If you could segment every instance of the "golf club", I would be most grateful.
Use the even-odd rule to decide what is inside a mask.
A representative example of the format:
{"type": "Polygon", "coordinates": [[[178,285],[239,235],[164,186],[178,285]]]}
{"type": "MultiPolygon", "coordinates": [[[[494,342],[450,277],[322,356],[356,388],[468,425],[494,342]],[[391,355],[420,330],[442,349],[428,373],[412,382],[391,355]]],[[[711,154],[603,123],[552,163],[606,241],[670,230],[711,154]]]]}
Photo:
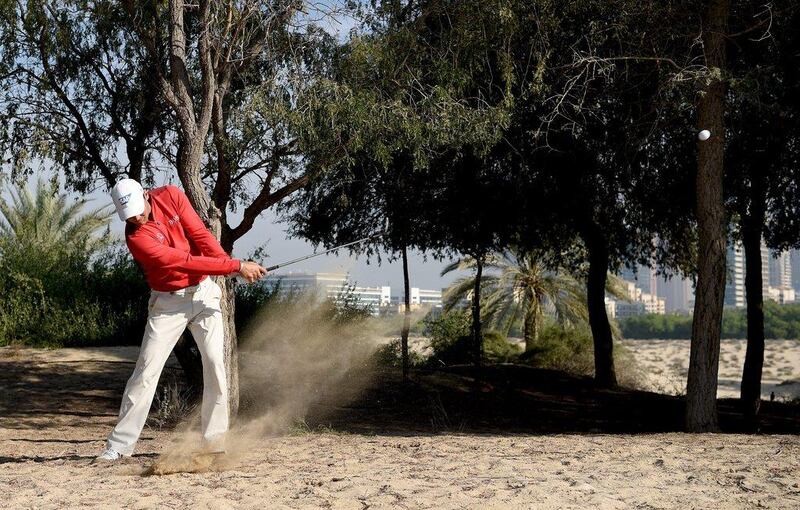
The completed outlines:
{"type": "Polygon", "coordinates": [[[267,271],[271,271],[312,258],[322,255],[350,246],[358,244],[383,234],[383,231],[369,236],[365,237],[355,241],[336,246],[325,251],[311,254],[274,265],[266,267],[267,271]]]}
{"type": "MultiPolygon", "coordinates": [[[[277,269],[319,256],[344,248],[361,243],[382,235],[385,232],[379,232],[360,239],[336,246],[321,252],[317,252],[301,257],[266,267],[267,272],[275,271],[277,269]]],[[[242,282],[245,280],[240,276],[236,276],[238,281],[242,282]]]]}

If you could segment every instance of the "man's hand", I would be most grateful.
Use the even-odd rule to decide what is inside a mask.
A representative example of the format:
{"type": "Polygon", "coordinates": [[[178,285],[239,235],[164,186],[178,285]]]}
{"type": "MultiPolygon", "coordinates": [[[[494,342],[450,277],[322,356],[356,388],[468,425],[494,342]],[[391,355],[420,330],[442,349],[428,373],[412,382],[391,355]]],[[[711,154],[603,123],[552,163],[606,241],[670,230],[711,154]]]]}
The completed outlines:
{"type": "Polygon", "coordinates": [[[241,265],[239,273],[248,283],[254,282],[267,274],[267,270],[263,267],[257,263],[252,261],[241,261],[241,265]]]}

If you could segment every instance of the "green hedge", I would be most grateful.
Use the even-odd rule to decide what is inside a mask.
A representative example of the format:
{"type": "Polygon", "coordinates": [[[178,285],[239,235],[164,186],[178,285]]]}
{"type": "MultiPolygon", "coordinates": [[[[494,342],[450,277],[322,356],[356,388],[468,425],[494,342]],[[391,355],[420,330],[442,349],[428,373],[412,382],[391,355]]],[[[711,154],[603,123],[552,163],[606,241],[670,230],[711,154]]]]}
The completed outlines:
{"type": "MultiPolygon", "coordinates": [[[[619,321],[623,334],[626,338],[641,339],[687,339],[691,337],[692,316],[686,315],[666,314],[668,315],[645,315],[627,318],[619,321]]],[[[780,305],[772,301],[768,301],[764,303],[765,321],[765,337],[769,339],[800,339],[800,304],[792,304],[780,305]]],[[[747,324],[746,309],[726,309],[723,315],[722,334],[723,338],[747,338],[747,324]]]]}

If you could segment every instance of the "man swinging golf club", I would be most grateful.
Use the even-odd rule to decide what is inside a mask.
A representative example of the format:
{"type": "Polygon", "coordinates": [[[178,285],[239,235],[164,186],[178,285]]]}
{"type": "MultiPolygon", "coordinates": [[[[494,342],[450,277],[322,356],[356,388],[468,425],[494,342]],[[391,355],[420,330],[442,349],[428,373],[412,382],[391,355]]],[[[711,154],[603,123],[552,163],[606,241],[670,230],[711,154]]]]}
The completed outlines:
{"type": "Polygon", "coordinates": [[[126,223],[125,238],[130,252],[141,267],[152,290],[148,306],[148,317],[138,360],[124,391],[118,422],[108,437],[106,450],[98,457],[97,461],[113,461],[131,455],[145,423],[161,372],[170,353],[187,325],[202,355],[204,386],[201,411],[201,431],[203,435],[203,450],[210,453],[224,452],[224,437],[228,427],[228,398],[223,349],[223,319],[220,305],[221,289],[208,275],[239,275],[250,283],[266,275],[267,270],[255,262],[232,259],[206,228],[182,191],[172,185],[145,191],[137,181],[123,178],[113,187],[111,194],[119,216],[126,223]]]}

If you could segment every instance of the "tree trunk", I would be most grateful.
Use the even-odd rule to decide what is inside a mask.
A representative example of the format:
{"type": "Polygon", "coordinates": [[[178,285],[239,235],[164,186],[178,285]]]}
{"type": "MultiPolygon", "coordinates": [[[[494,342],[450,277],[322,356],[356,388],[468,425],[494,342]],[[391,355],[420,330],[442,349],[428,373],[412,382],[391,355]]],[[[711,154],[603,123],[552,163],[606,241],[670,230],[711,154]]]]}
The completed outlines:
{"type": "Polygon", "coordinates": [[[401,335],[402,363],[402,374],[404,383],[408,381],[409,373],[409,352],[408,339],[410,327],[411,312],[410,307],[410,283],[408,267],[407,247],[403,244],[402,253],[404,285],[404,301],[405,307],[404,320],[401,335]]]}
{"type": "MultiPolygon", "coordinates": [[[[716,400],[721,326],[726,272],[726,220],[723,200],[724,118],[725,82],[720,78],[713,78],[700,96],[698,112],[698,129],[709,129],[713,135],[706,141],[698,141],[698,168],[696,182],[696,206],[699,234],[698,273],[686,397],[686,427],[689,432],[716,431],[718,427],[716,400]]],[[[714,72],[724,72],[726,59],[725,42],[729,4],[728,0],[710,0],[707,13],[703,39],[707,66],[714,72]]]]}
{"type": "Polygon", "coordinates": [[[587,282],[587,303],[594,347],[595,375],[595,381],[600,387],[611,388],[617,385],[613,354],[613,337],[605,306],[605,292],[609,261],[609,255],[607,242],[598,231],[595,225],[587,243],[589,255],[589,268],[587,282]]]}
{"type": "Polygon", "coordinates": [[[531,350],[535,347],[538,336],[538,332],[539,326],[538,322],[539,312],[539,304],[536,300],[535,294],[528,289],[526,299],[528,304],[525,308],[523,331],[526,352],[531,350]]]}
{"type": "Polygon", "coordinates": [[[762,372],[763,368],[765,340],[764,335],[763,286],[761,250],[762,231],[765,219],[765,203],[763,174],[752,176],[750,207],[750,214],[742,218],[741,227],[745,256],[745,282],[747,305],[747,347],[742,378],[740,398],[744,418],[751,428],[757,428],[757,417],[760,405],[762,372]]]}
{"type": "Polygon", "coordinates": [[[222,296],[220,300],[224,323],[224,357],[226,374],[228,386],[229,415],[233,424],[238,414],[240,398],[238,355],[238,338],[235,326],[235,280],[220,277],[216,280],[222,290],[222,296]]]}
{"type": "Polygon", "coordinates": [[[482,363],[483,353],[482,330],[480,312],[480,296],[483,265],[483,256],[476,256],[476,273],[473,291],[472,308],[472,339],[474,363],[476,367],[480,367],[482,363]]]}

